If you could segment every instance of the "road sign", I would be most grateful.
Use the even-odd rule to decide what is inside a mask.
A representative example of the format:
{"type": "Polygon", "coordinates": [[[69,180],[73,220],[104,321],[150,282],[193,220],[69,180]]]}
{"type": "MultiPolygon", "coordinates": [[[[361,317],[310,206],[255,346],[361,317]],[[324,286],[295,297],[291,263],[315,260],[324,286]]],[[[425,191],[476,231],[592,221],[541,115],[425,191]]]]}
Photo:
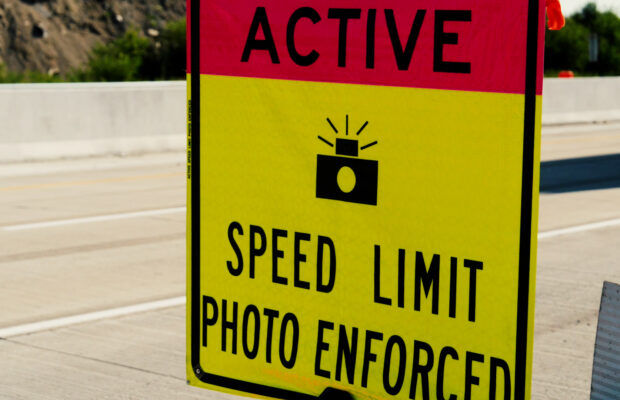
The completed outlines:
{"type": "Polygon", "coordinates": [[[271,0],[194,0],[189,4],[188,255],[188,379],[191,385],[254,397],[290,399],[341,398],[370,399],[529,399],[532,349],[544,8],[544,1],[362,0],[291,2],[271,0]]]}

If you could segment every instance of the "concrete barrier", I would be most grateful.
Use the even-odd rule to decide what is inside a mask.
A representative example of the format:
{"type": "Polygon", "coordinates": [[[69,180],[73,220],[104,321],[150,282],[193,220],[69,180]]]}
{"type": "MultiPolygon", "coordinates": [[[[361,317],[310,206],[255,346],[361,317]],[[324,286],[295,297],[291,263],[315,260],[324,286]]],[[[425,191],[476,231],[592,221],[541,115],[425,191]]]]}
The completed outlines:
{"type": "Polygon", "coordinates": [[[181,151],[185,148],[186,86],[185,81],[167,81],[163,82],[46,84],[10,84],[0,85],[0,162],[8,162],[112,154],[126,154],[177,150],[181,151]]]}
{"type": "Polygon", "coordinates": [[[616,122],[620,121],[620,77],[601,77],[599,78],[574,78],[570,79],[554,78],[544,79],[543,90],[543,110],[542,121],[543,125],[573,124],[580,123],[595,123],[616,122]]]}
{"type": "MultiPolygon", "coordinates": [[[[186,86],[184,81],[160,82],[45,84],[0,84],[0,163],[21,161],[117,154],[129,154],[170,151],[181,151],[185,150],[186,86]]],[[[620,121],[620,77],[606,78],[544,79],[543,125],[620,121]]]]}

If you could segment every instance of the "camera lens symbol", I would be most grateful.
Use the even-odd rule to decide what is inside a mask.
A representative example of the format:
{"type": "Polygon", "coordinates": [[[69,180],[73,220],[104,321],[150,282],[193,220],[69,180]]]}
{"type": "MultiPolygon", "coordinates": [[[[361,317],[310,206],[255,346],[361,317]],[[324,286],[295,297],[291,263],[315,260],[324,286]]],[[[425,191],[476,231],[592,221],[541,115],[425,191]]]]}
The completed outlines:
{"type": "Polygon", "coordinates": [[[337,176],[337,180],[338,186],[343,193],[350,193],[355,188],[356,182],[356,177],[354,171],[350,167],[346,166],[342,166],[338,172],[337,176]]]}
{"type": "MultiPolygon", "coordinates": [[[[335,144],[320,135],[317,138],[335,150],[336,155],[317,154],[316,185],[316,198],[336,200],[353,203],[372,205],[377,205],[378,161],[360,158],[359,152],[376,145],[377,140],[360,147],[358,139],[351,139],[349,135],[349,120],[347,114],[345,136],[336,137],[335,144]]],[[[338,135],[338,130],[328,117],[327,121],[334,132],[338,135]]],[[[365,122],[358,130],[356,136],[360,134],[369,123],[365,122]]]]}

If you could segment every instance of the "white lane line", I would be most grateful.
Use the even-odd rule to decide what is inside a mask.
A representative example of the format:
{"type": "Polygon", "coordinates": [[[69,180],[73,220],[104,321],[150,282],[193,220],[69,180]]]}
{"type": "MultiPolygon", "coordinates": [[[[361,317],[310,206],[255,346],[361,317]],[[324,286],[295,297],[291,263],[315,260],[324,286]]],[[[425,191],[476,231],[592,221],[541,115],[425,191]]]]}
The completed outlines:
{"type": "Polygon", "coordinates": [[[186,296],[181,296],[162,300],[144,303],[100,311],[60,318],[42,321],[27,324],[4,328],[0,328],[0,338],[6,338],[39,332],[97,320],[112,318],[138,313],[172,307],[186,304],[186,296]]]}
{"type": "Polygon", "coordinates": [[[576,233],[593,230],[609,227],[618,226],[620,225],[620,218],[609,220],[599,222],[581,225],[575,226],[554,230],[538,233],[538,239],[545,239],[558,236],[576,233]]]}
{"type": "Polygon", "coordinates": [[[43,222],[6,226],[0,228],[3,231],[13,231],[33,229],[43,228],[67,225],[116,220],[143,217],[169,214],[185,212],[187,207],[177,207],[175,208],[170,208],[133,212],[114,214],[89,217],[68,219],[43,222]]]}

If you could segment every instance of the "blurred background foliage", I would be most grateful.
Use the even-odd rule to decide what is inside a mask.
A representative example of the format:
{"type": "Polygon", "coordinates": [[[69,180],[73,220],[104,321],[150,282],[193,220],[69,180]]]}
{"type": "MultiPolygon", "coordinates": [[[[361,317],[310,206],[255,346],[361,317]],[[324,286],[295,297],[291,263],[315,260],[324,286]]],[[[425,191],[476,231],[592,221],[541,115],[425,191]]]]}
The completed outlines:
{"type": "Polygon", "coordinates": [[[620,18],[611,11],[600,12],[593,3],[589,3],[581,11],[566,18],[566,26],[560,31],[547,31],[545,46],[545,76],[556,76],[560,70],[572,70],[576,76],[601,76],[620,75],[620,18]]]}
{"type": "Polygon", "coordinates": [[[95,46],[85,66],[70,72],[66,77],[52,76],[39,72],[26,72],[20,73],[8,71],[4,66],[0,64],[0,83],[57,82],[133,81],[146,80],[162,80],[185,79],[186,73],[186,22],[184,18],[167,24],[157,37],[147,37],[143,35],[136,29],[130,29],[122,36],[108,43],[95,46]]]}

